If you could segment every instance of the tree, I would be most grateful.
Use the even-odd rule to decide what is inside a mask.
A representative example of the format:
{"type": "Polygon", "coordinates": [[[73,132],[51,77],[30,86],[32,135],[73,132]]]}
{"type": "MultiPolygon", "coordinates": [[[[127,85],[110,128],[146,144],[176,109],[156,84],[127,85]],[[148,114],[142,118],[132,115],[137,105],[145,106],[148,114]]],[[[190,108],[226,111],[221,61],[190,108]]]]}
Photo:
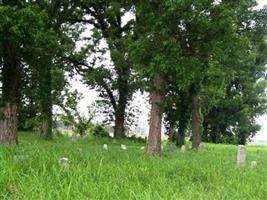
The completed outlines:
{"type": "Polygon", "coordinates": [[[265,113],[266,109],[266,96],[265,92],[266,86],[266,81],[265,66],[267,61],[266,52],[267,54],[266,31],[266,8],[261,10],[249,10],[245,12],[241,10],[238,12],[241,17],[239,18],[240,30],[250,38],[252,48],[250,53],[254,55],[253,63],[242,67],[235,68],[237,76],[234,77],[225,89],[226,96],[219,101],[205,116],[204,125],[204,133],[203,140],[216,143],[232,143],[245,144],[260,128],[256,121],[257,116],[265,113]]]}
{"type": "Polygon", "coordinates": [[[90,1],[81,1],[81,7],[82,17],[77,20],[84,24],[91,27],[92,36],[88,37],[92,40],[87,46],[81,50],[79,57],[83,58],[85,62],[73,62],[80,67],[78,67],[78,71],[83,78],[83,82],[95,89],[100,93],[100,97],[103,99],[102,104],[112,108],[112,113],[109,113],[114,121],[114,136],[118,138],[125,136],[125,120],[127,105],[136,89],[136,82],[131,62],[130,62],[128,54],[129,54],[128,43],[132,36],[133,20],[130,20],[124,23],[124,15],[131,12],[132,6],[131,1],[124,0],[116,1],[98,1],[92,0],[90,1]],[[103,61],[106,54],[110,57],[111,65],[107,64],[107,61],[103,61]],[[92,58],[91,63],[86,61],[88,59],[88,55],[92,58]],[[107,48],[103,47],[103,42],[106,42],[107,48]]]}
{"type": "Polygon", "coordinates": [[[47,46],[42,56],[38,59],[38,63],[34,66],[38,68],[37,72],[39,76],[38,94],[40,115],[40,134],[42,138],[47,139],[52,139],[52,106],[53,108],[52,95],[52,70],[58,66],[63,67],[62,59],[67,55],[69,51],[73,51],[75,47],[74,41],[79,34],[79,29],[74,30],[70,23],[69,23],[75,14],[77,7],[77,2],[73,1],[57,1],[59,0],[45,1],[41,0],[39,1],[29,1],[33,4],[37,6],[41,10],[46,13],[49,18],[46,25],[48,30],[52,30],[56,35],[56,46],[47,46]]]}
{"type": "Polygon", "coordinates": [[[37,130],[35,129],[39,126],[37,126],[38,103],[37,98],[37,79],[36,74],[31,67],[27,66],[25,66],[21,74],[20,89],[20,98],[18,114],[18,130],[29,131],[37,130]]]}
{"type": "Polygon", "coordinates": [[[165,126],[171,142],[176,142],[176,145],[181,148],[185,144],[185,140],[186,132],[187,131],[189,127],[190,115],[190,96],[188,91],[179,90],[178,88],[174,89],[175,85],[177,84],[168,84],[168,86],[166,98],[166,104],[164,109],[165,117],[164,122],[165,120],[165,126]]]}
{"type": "MultiPolygon", "coordinates": [[[[201,126],[202,122],[201,101],[201,94],[209,80],[220,75],[223,84],[226,84],[234,74],[233,66],[244,67],[253,60],[253,56],[249,50],[251,49],[249,38],[239,30],[239,17],[236,12],[240,7],[244,11],[248,10],[253,6],[253,2],[243,1],[239,5],[231,1],[224,1],[220,2],[206,1],[197,2],[193,1],[167,1],[161,2],[155,1],[156,4],[151,4],[147,2],[139,2],[139,6],[137,6],[137,34],[138,42],[135,44],[138,49],[134,52],[139,56],[135,56],[136,60],[141,60],[142,68],[142,72],[146,72],[147,77],[154,80],[154,87],[152,90],[152,106],[150,132],[148,142],[148,154],[159,153],[161,116],[163,111],[157,109],[163,106],[165,94],[162,89],[162,80],[164,85],[169,84],[167,79],[178,79],[173,83],[183,90],[188,90],[191,97],[192,121],[192,148],[197,149],[201,141],[201,126]]],[[[220,83],[217,88],[221,90],[225,87],[220,83]]]]}
{"type": "Polygon", "coordinates": [[[88,115],[87,117],[81,114],[79,110],[78,109],[78,103],[82,98],[82,94],[77,91],[78,90],[72,91],[70,89],[66,84],[66,86],[61,94],[57,99],[55,102],[55,105],[59,106],[64,113],[64,122],[68,124],[73,126],[74,136],[76,132],[82,136],[86,135],[86,132],[91,122],[95,116],[95,111],[93,107],[88,107],[88,115]]]}
{"type": "Polygon", "coordinates": [[[220,73],[221,82],[217,86],[217,90],[222,90],[227,83],[234,75],[234,70],[233,66],[237,66],[241,68],[252,62],[253,56],[248,50],[251,48],[249,39],[246,35],[239,31],[239,16],[236,14],[238,9],[242,7],[243,11],[249,10],[254,5],[253,2],[243,1],[239,4],[231,1],[224,1],[215,3],[211,1],[196,2],[192,1],[187,1],[181,6],[176,6],[177,10],[180,14],[180,28],[178,36],[181,42],[182,53],[181,58],[186,60],[182,61],[184,65],[186,65],[192,69],[191,74],[187,74],[189,80],[191,79],[189,86],[189,93],[191,94],[192,108],[192,148],[197,149],[201,141],[202,123],[201,94],[209,87],[209,79],[216,79],[220,73]],[[187,7],[191,12],[183,12],[187,7]]]}
{"type": "Polygon", "coordinates": [[[177,74],[177,70],[179,70],[179,64],[180,46],[173,36],[174,28],[172,21],[175,15],[170,8],[169,1],[156,1],[153,3],[143,1],[136,4],[136,27],[135,29],[136,39],[132,44],[132,51],[131,56],[135,63],[135,66],[141,77],[145,80],[147,80],[148,87],[145,89],[151,93],[151,103],[150,124],[147,148],[147,155],[159,155],[161,152],[161,131],[162,119],[165,101],[166,91],[166,86],[169,78],[177,74]]]}
{"type": "Polygon", "coordinates": [[[3,1],[0,5],[0,41],[1,49],[0,56],[2,59],[2,94],[1,111],[2,115],[0,123],[0,143],[14,144],[17,143],[17,118],[19,99],[19,89],[21,77],[21,71],[26,64],[38,54],[38,48],[42,48],[42,42],[47,42],[43,33],[49,34],[49,31],[45,30],[45,15],[35,7],[29,5],[23,1],[3,1]]]}

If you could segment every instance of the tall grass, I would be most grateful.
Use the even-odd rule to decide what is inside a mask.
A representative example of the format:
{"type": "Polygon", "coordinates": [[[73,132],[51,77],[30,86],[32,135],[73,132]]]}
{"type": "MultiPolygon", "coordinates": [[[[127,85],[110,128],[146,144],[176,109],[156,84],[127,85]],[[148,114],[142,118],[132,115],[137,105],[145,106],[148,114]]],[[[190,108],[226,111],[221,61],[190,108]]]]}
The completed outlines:
{"type": "Polygon", "coordinates": [[[166,148],[160,158],[156,157],[148,158],[140,148],[143,144],[125,140],[112,141],[107,139],[98,139],[92,138],[80,139],[76,142],[72,142],[69,138],[62,137],[56,138],[52,141],[42,141],[34,133],[21,133],[19,138],[21,143],[17,146],[0,146],[0,199],[53,200],[60,199],[64,200],[105,199],[116,199],[120,200],[131,199],[169,199],[213,199],[267,199],[267,148],[254,146],[248,147],[247,165],[238,169],[235,164],[236,158],[236,147],[229,145],[215,145],[207,144],[202,152],[187,151],[183,154],[177,148],[173,153],[166,148]],[[67,157],[70,161],[69,170],[64,169],[58,162],[61,157],[67,157]],[[258,164],[255,169],[250,168],[251,160],[256,160],[258,164]],[[119,147],[122,143],[128,146],[127,152],[119,147]],[[102,149],[104,142],[108,144],[109,150],[102,149]],[[257,149],[261,150],[257,154],[257,149]]]}

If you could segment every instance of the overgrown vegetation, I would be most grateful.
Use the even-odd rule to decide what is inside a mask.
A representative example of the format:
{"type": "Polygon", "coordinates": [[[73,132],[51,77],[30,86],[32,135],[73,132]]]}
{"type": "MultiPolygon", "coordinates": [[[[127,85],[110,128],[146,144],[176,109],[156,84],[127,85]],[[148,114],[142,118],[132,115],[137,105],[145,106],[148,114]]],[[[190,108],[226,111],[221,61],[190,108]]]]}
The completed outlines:
{"type": "Polygon", "coordinates": [[[249,146],[246,166],[236,167],[236,146],[216,143],[241,144],[242,149],[260,128],[256,118],[266,113],[267,106],[266,81],[267,47],[267,6],[259,9],[255,0],[161,0],[145,1],[117,0],[0,0],[0,193],[0,199],[185,199],[266,199],[267,147],[249,146]],[[151,109],[147,137],[141,138],[129,129],[134,127],[135,121],[141,119],[142,106],[132,104],[135,94],[148,93],[151,109]],[[79,106],[83,96],[71,84],[79,76],[81,82],[98,94],[98,99],[82,112],[79,106]],[[165,125],[168,142],[162,139],[162,124],[165,125]],[[105,114],[97,119],[97,113],[105,114]],[[254,167],[249,166],[253,159],[254,167]],[[190,142],[186,143],[186,138],[190,138],[190,142]],[[17,131],[32,131],[21,133],[17,131]]]}
{"type": "Polygon", "coordinates": [[[48,200],[63,199],[145,199],[149,200],[156,199],[203,199],[207,200],[222,199],[265,199],[267,186],[266,179],[267,151],[266,147],[259,147],[249,146],[246,166],[242,168],[236,168],[236,147],[229,145],[217,145],[207,144],[204,150],[198,153],[191,151],[187,151],[183,154],[177,149],[171,152],[164,148],[162,157],[147,157],[141,148],[143,144],[126,140],[121,140],[117,142],[103,138],[102,139],[93,137],[81,139],[74,143],[68,138],[64,137],[56,138],[52,141],[46,142],[40,139],[37,133],[19,133],[20,146],[0,146],[0,153],[1,158],[0,163],[1,172],[0,181],[0,198],[4,200],[31,199],[44,199],[48,200]],[[65,172],[58,162],[61,157],[67,157],[70,162],[69,170],[65,172]],[[250,163],[253,159],[259,163],[256,169],[250,168],[250,163]],[[128,145],[128,150],[121,150],[120,143],[128,145]],[[108,145],[108,151],[102,148],[104,143],[108,145]]]}

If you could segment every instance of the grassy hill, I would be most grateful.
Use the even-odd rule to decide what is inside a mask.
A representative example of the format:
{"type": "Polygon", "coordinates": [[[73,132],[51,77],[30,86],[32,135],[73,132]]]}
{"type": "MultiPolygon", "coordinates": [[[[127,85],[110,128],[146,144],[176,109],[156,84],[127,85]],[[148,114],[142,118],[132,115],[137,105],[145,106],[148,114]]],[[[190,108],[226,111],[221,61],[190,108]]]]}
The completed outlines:
{"type": "Polygon", "coordinates": [[[161,157],[147,157],[141,148],[145,144],[126,140],[118,140],[98,139],[91,137],[72,142],[68,137],[58,137],[51,141],[41,141],[35,133],[19,133],[20,145],[11,147],[0,146],[0,199],[54,200],[59,199],[65,200],[104,199],[116,199],[120,200],[131,199],[149,199],[153,200],[160,199],[231,199],[267,199],[267,148],[262,146],[248,146],[247,165],[238,169],[235,164],[236,158],[236,146],[228,145],[218,145],[206,144],[204,150],[197,153],[188,149],[184,154],[177,149],[172,151],[166,146],[161,157]],[[63,157],[70,159],[69,168],[64,168],[58,161],[63,157]],[[258,164],[255,169],[250,168],[251,160],[256,160],[258,164]],[[119,145],[126,144],[128,149],[123,151],[119,145]],[[108,144],[108,150],[103,149],[103,144],[108,144]]]}

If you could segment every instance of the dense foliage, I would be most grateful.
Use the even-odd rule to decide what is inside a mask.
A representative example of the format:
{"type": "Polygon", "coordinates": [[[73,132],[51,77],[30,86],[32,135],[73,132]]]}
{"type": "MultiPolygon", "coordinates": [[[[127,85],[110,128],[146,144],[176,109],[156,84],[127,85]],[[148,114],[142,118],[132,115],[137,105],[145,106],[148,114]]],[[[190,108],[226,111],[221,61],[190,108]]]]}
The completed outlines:
{"type": "MultiPolygon", "coordinates": [[[[244,144],[261,128],[256,122],[257,117],[265,113],[267,104],[265,92],[266,87],[267,37],[267,8],[257,9],[255,0],[227,1],[206,0],[202,1],[189,0],[143,1],[131,1],[127,0],[113,1],[87,0],[77,1],[67,0],[37,1],[1,0],[0,5],[0,37],[1,99],[0,142],[9,144],[17,142],[17,128],[24,130],[38,130],[44,139],[52,139],[53,106],[59,106],[63,114],[62,120],[71,127],[73,131],[85,136],[93,122],[91,115],[96,109],[91,107],[85,115],[78,110],[78,103],[81,99],[79,93],[70,89],[69,80],[78,75],[85,84],[99,93],[98,105],[114,127],[114,136],[118,138],[126,136],[128,117],[133,117],[131,101],[136,91],[145,91],[150,94],[151,111],[150,118],[150,126],[147,143],[147,153],[150,155],[161,154],[161,127],[163,121],[170,139],[181,147],[185,142],[185,136],[191,137],[193,148],[198,149],[202,140],[217,143],[233,143],[244,144]]],[[[98,135],[109,135],[96,124],[94,132],[98,135]]]]}

